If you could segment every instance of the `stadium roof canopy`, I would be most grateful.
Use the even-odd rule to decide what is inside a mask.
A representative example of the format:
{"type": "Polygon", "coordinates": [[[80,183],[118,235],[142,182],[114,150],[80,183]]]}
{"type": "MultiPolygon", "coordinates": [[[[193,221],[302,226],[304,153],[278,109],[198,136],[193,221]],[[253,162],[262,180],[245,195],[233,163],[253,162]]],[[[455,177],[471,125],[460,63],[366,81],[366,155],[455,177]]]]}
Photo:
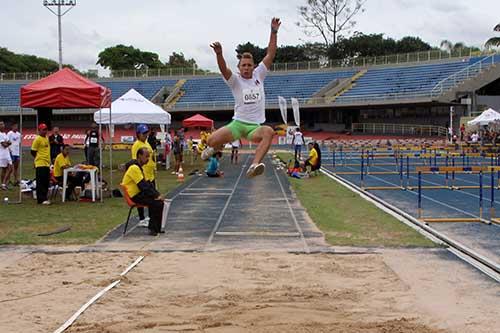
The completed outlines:
{"type": "Polygon", "coordinates": [[[94,113],[94,119],[97,123],[117,125],[122,124],[138,124],[142,123],[149,124],[154,124],[167,125],[171,123],[171,117],[169,113],[150,101],[135,90],[131,88],[129,91],[114,101],[111,105],[111,113],[109,109],[103,109],[94,113]]]}
{"type": "Polygon", "coordinates": [[[77,74],[68,68],[65,68],[47,77],[21,87],[21,92],[20,101],[21,107],[34,108],[68,109],[81,108],[98,108],[109,107],[111,104],[111,90],[77,74]]]}
{"type": "Polygon", "coordinates": [[[198,114],[197,114],[193,116],[184,120],[183,119],[182,126],[185,127],[196,127],[213,128],[214,126],[214,121],[202,115],[198,114]]]}

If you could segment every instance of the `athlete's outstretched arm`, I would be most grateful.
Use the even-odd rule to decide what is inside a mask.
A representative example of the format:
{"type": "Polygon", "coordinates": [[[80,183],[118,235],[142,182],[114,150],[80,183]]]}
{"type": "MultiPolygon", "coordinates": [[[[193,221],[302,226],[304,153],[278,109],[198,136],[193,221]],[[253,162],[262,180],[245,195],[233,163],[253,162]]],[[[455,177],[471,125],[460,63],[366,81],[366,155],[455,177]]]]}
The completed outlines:
{"type": "Polygon", "coordinates": [[[266,66],[269,71],[276,55],[277,47],[277,34],[281,24],[281,22],[279,18],[273,18],[271,24],[271,33],[266,55],[263,60],[264,65],[266,66]]]}
{"type": "Polygon", "coordinates": [[[225,60],[223,56],[222,47],[220,43],[219,42],[215,42],[210,45],[216,54],[218,66],[220,70],[221,73],[225,79],[225,80],[229,80],[231,78],[232,74],[231,70],[228,68],[225,60]]]}

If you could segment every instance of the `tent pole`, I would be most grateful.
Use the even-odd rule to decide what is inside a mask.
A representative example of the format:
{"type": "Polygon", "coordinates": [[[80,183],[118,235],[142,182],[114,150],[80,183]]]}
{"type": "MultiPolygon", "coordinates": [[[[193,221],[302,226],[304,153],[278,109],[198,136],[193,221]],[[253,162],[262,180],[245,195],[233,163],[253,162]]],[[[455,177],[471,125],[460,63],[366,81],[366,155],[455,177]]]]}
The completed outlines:
{"type": "MultiPolygon", "coordinates": [[[[19,181],[20,181],[24,178],[22,178],[23,162],[23,113],[23,109],[24,108],[20,107],[19,132],[20,130],[20,151],[19,172],[19,181]]],[[[21,183],[19,183],[19,203],[23,202],[22,201],[22,188],[21,183]]]]}
{"type": "MultiPolygon", "coordinates": [[[[99,191],[101,204],[103,201],[102,183],[103,177],[102,179],[103,169],[103,158],[102,149],[103,151],[102,142],[102,108],[100,108],[99,113],[99,135],[98,139],[99,145],[99,149],[100,159],[99,157],[100,163],[99,170],[101,182],[100,190],[99,191]]],[[[99,182],[99,177],[98,180],[99,182]]]]}
{"type": "Polygon", "coordinates": [[[112,125],[112,110],[111,112],[112,107],[110,103],[109,112],[109,124],[108,128],[109,132],[109,150],[110,170],[110,175],[109,188],[112,192],[113,184],[113,172],[112,153],[113,135],[111,127],[112,125]]]}

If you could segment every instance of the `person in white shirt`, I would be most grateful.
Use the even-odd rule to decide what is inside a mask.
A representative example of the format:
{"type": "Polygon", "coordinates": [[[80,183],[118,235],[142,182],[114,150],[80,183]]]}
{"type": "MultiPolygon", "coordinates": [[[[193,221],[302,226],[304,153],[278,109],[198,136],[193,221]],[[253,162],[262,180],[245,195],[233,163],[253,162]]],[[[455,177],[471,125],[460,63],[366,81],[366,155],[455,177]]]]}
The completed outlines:
{"type": "Polygon", "coordinates": [[[10,151],[13,168],[12,173],[13,174],[15,183],[14,184],[15,186],[19,185],[19,166],[20,162],[21,142],[21,135],[18,129],[18,124],[14,123],[11,128],[11,129],[7,134],[8,139],[11,143],[10,147],[10,151]]]}
{"type": "Polygon", "coordinates": [[[305,143],[305,141],[302,133],[301,133],[299,128],[296,128],[296,130],[294,134],[293,133],[292,145],[294,145],[295,155],[295,160],[297,160],[297,156],[300,160],[301,156],[302,147],[305,143]]]}
{"type": "Polygon", "coordinates": [[[471,140],[473,143],[477,143],[479,139],[479,134],[478,136],[477,132],[474,132],[471,136],[471,140]]]}
{"type": "Polygon", "coordinates": [[[3,121],[0,121],[0,166],[1,172],[0,176],[1,190],[7,190],[7,184],[12,168],[12,161],[9,148],[11,144],[6,133],[4,133],[5,125],[3,121]]]}
{"type": "Polygon", "coordinates": [[[255,68],[253,57],[250,53],[244,53],[240,56],[238,65],[239,73],[233,74],[228,67],[224,58],[221,44],[217,41],[210,45],[216,54],[219,69],[226,83],[231,89],[235,102],[235,108],[232,122],[214,132],[208,139],[208,147],[202,152],[202,159],[206,160],[216,152],[222,150],[225,144],[230,143],[241,138],[245,138],[258,144],[253,161],[246,174],[250,178],[260,175],[264,172],[265,166],[262,162],[272,143],[274,131],[270,126],[261,126],[265,121],[265,102],[264,81],[276,55],[277,45],[277,36],[281,23],[279,18],[273,18],[271,24],[271,33],[266,55],[260,64],[255,68]]]}

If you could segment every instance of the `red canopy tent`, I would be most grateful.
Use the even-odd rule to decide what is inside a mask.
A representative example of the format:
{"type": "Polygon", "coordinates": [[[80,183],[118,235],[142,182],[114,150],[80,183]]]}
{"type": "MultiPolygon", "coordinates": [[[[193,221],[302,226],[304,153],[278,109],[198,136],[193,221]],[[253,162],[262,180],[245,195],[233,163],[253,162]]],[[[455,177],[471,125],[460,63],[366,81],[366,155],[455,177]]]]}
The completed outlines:
{"type": "Polygon", "coordinates": [[[35,82],[26,85],[21,88],[21,107],[34,108],[51,108],[56,109],[79,108],[109,108],[111,105],[111,90],[85,78],[74,72],[70,68],[65,68],[47,77],[35,82]]]}
{"type": "Polygon", "coordinates": [[[196,127],[213,128],[214,126],[214,121],[202,115],[198,114],[184,120],[183,121],[182,123],[183,127],[187,128],[192,127],[196,127]]]}
{"type": "MultiPolygon", "coordinates": [[[[20,95],[20,129],[22,132],[22,122],[23,108],[31,108],[38,109],[42,108],[53,109],[97,108],[109,108],[111,114],[111,90],[81,76],[67,67],[53,74],[40,80],[26,85],[21,88],[20,95]]],[[[101,157],[102,155],[102,147],[100,142],[101,157]]],[[[102,157],[101,164],[99,170],[102,170],[102,157]]],[[[102,186],[101,188],[101,202],[102,200],[102,186]]],[[[101,133],[103,128],[100,128],[101,133]]]]}

